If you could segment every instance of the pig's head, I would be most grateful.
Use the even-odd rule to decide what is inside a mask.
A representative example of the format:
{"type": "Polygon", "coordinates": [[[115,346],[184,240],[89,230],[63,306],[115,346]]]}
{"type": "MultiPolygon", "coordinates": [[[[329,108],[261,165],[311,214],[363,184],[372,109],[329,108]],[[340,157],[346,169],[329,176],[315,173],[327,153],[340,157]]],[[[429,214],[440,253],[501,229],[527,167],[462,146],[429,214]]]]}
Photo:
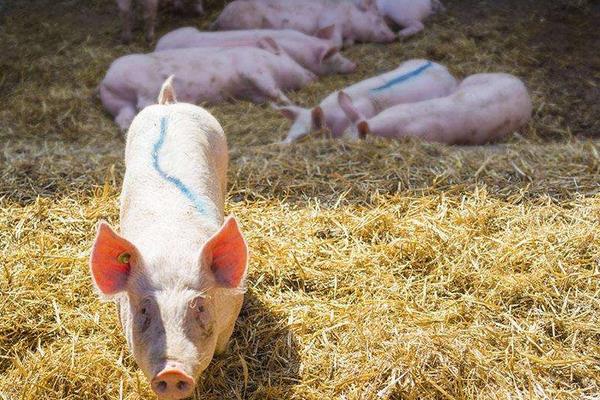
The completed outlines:
{"type": "Polygon", "coordinates": [[[317,79],[317,76],[312,72],[306,69],[292,58],[292,57],[277,44],[276,41],[269,37],[263,37],[258,42],[258,47],[277,55],[280,65],[281,66],[275,70],[281,75],[277,76],[279,82],[286,81],[286,82],[295,81],[299,83],[299,86],[304,86],[309,84],[317,79]]]}
{"type": "Polygon", "coordinates": [[[224,350],[241,307],[247,262],[247,249],[245,241],[234,218],[228,217],[220,229],[215,233],[197,250],[172,249],[172,254],[165,254],[164,250],[146,251],[144,255],[130,242],[116,233],[104,222],[100,223],[91,256],[91,272],[95,285],[103,295],[116,297],[120,304],[120,316],[127,342],[139,366],[150,382],[152,388],[161,400],[181,399],[192,395],[197,379],[209,364],[215,353],[224,350]]]}
{"type": "Polygon", "coordinates": [[[274,108],[280,111],[282,115],[293,122],[291,127],[286,137],[282,143],[285,144],[289,144],[299,140],[303,137],[308,135],[315,130],[323,127],[324,121],[324,116],[320,105],[312,109],[308,109],[292,105],[288,106],[279,106],[272,104],[274,108]]]}
{"type": "Polygon", "coordinates": [[[386,43],[394,41],[396,37],[394,33],[386,23],[382,15],[379,12],[375,0],[361,0],[356,7],[352,8],[351,16],[352,26],[352,31],[355,39],[361,42],[369,42],[386,43]]]}
{"type": "Polygon", "coordinates": [[[320,69],[319,73],[323,75],[327,74],[342,73],[342,74],[351,73],[356,69],[356,64],[348,59],[341,55],[337,47],[321,47],[317,56],[319,68],[320,69]]]}

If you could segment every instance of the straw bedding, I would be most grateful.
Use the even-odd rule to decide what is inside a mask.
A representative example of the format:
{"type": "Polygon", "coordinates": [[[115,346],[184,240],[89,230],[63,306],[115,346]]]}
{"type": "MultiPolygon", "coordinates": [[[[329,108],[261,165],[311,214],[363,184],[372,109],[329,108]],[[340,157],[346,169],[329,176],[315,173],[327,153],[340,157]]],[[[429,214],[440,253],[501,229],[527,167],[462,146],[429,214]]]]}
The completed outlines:
{"type": "MultiPolygon", "coordinates": [[[[283,138],[288,123],[270,108],[243,102],[210,107],[227,131],[231,154],[228,212],[238,216],[252,251],[247,296],[228,354],[214,359],[198,389],[198,399],[514,399],[591,399],[600,397],[600,179],[600,120],[600,38],[596,27],[600,12],[597,2],[501,1],[447,1],[448,13],[431,18],[423,35],[387,46],[363,45],[345,52],[361,65],[356,75],[327,77],[291,96],[299,104],[310,106],[334,89],[394,66],[404,59],[423,56],[445,64],[458,76],[485,71],[506,71],[524,78],[536,104],[532,123],[504,142],[481,147],[450,147],[409,140],[397,142],[370,139],[359,143],[329,140],[321,134],[287,148],[273,143],[283,138]]],[[[152,399],[150,388],[125,347],[113,304],[97,301],[86,265],[96,220],[103,218],[118,225],[118,196],[123,170],[123,138],[93,94],[109,63],[117,56],[149,49],[138,30],[136,42],[126,47],[118,43],[119,24],[112,0],[82,2],[37,0],[4,5],[0,34],[0,146],[0,399],[152,399]]],[[[167,12],[161,16],[160,33],[197,20],[167,12]]],[[[207,7],[213,17],[223,5],[213,1],[207,7]]]]}

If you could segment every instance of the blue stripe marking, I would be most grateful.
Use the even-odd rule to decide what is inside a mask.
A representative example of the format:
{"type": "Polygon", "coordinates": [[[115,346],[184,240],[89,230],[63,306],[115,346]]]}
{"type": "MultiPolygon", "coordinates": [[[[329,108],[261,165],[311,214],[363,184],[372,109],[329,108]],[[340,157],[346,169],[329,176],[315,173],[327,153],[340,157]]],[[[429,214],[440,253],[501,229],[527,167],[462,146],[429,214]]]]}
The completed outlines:
{"type": "Polygon", "coordinates": [[[413,71],[407,73],[393,79],[388,82],[382,86],[370,90],[373,91],[378,91],[386,89],[391,87],[397,84],[419,75],[424,71],[429,68],[433,65],[431,61],[428,61],[427,63],[413,71]]]}
{"type": "Polygon", "coordinates": [[[160,176],[162,178],[172,184],[189,200],[190,200],[198,212],[202,214],[207,214],[205,203],[202,198],[189,189],[181,180],[168,174],[161,168],[159,160],[159,153],[165,141],[166,134],[168,123],[168,117],[161,117],[160,122],[160,132],[159,137],[153,147],[152,156],[152,162],[154,168],[160,176]]]}

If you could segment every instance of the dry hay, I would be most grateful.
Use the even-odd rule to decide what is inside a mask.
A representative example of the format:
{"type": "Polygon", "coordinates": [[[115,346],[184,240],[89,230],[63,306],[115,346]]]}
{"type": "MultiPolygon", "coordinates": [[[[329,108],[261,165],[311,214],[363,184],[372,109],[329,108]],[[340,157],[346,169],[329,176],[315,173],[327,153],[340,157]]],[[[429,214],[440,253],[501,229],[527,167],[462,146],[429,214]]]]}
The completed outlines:
{"type": "MultiPolygon", "coordinates": [[[[521,75],[531,88],[536,107],[534,122],[504,143],[481,147],[447,147],[410,141],[353,143],[315,139],[286,148],[271,143],[283,137],[287,123],[270,109],[243,102],[211,108],[228,132],[232,153],[228,210],[240,218],[252,250],[248,296],[228,353],[213,360],[199,391],[201,399],[324,399],[597,398],[600,394],[600,198],[598,192],[600,161],[598,141],[579,137],[599,134],[599,43],[595,25],[599,11],[594,3],[579,2],[577,7],[525,1],[448,2],[449,13],[431,20],[424,35],[389,46],[356,46],[347,53],[361,65],[357,75],[327,78],[292,96],[299,104],[311,104],[333,89],[412,57],[429,57],[449,65],[456,74],[503,70],[521,75]]],[[[151,399],[150,389],[125,347],[113,305],[97,301],[88,276],[87,258],[95,222],[101,217],[117,223],[123,140],[92,94],[95,86],[113,57],[147,48],[141,41],[129,46],[116,45],[118,27],[113,2],[36,1],[7,7],[0,32],[1,100],[0,281],[0,399],[151,399]]],[[[162,20],[161,32],[194,20],[170,15],[162,20]]]]}

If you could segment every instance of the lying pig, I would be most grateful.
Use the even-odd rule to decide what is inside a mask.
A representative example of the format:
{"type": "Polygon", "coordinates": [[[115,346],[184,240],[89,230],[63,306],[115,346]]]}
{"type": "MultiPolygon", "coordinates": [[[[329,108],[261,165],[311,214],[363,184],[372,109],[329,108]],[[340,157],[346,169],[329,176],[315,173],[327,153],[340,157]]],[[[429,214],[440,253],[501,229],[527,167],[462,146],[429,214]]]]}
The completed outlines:
{"type": "Polygon", "coordinates": [[[213,28],[222,30],[241,29],[259,29],[263,28],[276,29],[292,29],[313,35],[321,29],[333,25],[335,29],[333,41],[337,45],[352,45],[355,41],[362,42],[392,42],[395,38],[394,33],[389,29],[382,16],[378,14],[374,0],[362,0],[359,6],[347,1],[295,0],[236,0],[226,6],[213,25],[213,28]]]}
{"type": "Polygon", "coordinates": [[[105,222],[99,223],[90,259],[91,274],[95,285],[102,294],[117,301],[125,337],[138,365],[148,379],[154,392],[163,400],[181,399],[192,395],[197,378],[208,366],[214,354],[225,350],[242,304],[248,256],[247,245],[234,217],[223,218],[223,210],[226,188],[228,153],[225,134],[216,119],[204,109],[190,104],[176,103],[173,88],[168,80],[160,91],[159,104],[147,107],[135,118],[128,133],[125,154],[126,168],[121,196],[120,235],[105,222]]]}
{"type": "Polygon", "coordinates": [[[418,102],[394,106],[369,119],[353,104],[352,99],[341,91],[338,97],[340,105],[348,117],[355,124],[348,130],[351,137],[363,137],[368,134],[395,138],[411,136],[425,140],[453,144],[482,144],[505,136],[527,123],[531,117],[532,103],[525,85],[517,78],[508,74],[494,73],[472,75],[464,80],[455,92],[445,97],[418,102]]]}
{"type": "MultiPolygon", "coordinates": [[[[371,117],[396,104],[414,102],[448,95],[456,88],[457,82],[445,67],[430,61],[414,59],[404,62],[395,70],[361,81],[343,89],[353,100],[357,109],[365,116],[371,117]]],[[[284,116],[292,120],[293,124],[289,131],[287,136],[283,143],[291,143],[309,134],[313,131],[322,128],[330,130],[333,137],[341,136],[351,123],[337,101],[337,91],[327,96],[319,105],[311,109],[307,109],[295,106],[274,107],[281,111],[284,116]]]]}
{"type": "MultiPolygon", "coordinates": [[[[415,34],[424,29],[422,21],[431,15],[440,11],[446,10],[439,0],[377,0],[376,3],[379,13],[394,24],[404,28],[399,31],[400,37],[406,37],[415,34]]],[[[359,3],[363,0],[355,0],[355,3],[359,3]]]]}
{"type": "Polygon", "coordinates": [[[156,83],[172,74],[176,74],[174,84],[182,100],[191,103],[205,102],[213,104],[233,98],[246,98],[256,102],[274,100],[291,103],[282,91],[297,89],[315,80],[316,76],[295,62],[269,38],[259,40],[260,49],[246,47],[234,48],[203,48],[179,49],[147,54],[135,54],[122,57],[113,62],[99,88],[101,101],[105,107],[115,118],[115,122],[125,131],[138,110],[152,103],[160,88],[156,83]]]}
{"type": "Polygon", "coordinates": [[[259,45],[261,39],[271,37],[288,55],[305,68],[318,75],[323,75],[337,73],[349,73],[354,71],[356,67],[354,63],[341,55],[338,49],[329,42],[334,30],[334,26],[328,26],[317,33],[318,37],[310,36],[295,30],[269,30],[265,29],[225,31],[219,32],[203,32],[191,27],[186,27],[175,30],[163,36],[158,42],[155,51],[160,51],[181,48],[206,47],[239,47],[246,46],[255,47],[259,45]]]}
{"type": "MultiPolygon", "coordinates": [[[[122,38],[123,42],[127,43],[131,40],[133,15],[132,14],[133,0],[117,0],[117,4],[122,22],[123,27],[122,34],[122,38]]],[[[158,7],[159,5],[159,0],[143,0],[143,11],[146,28],[146,33],[145,37],[148,42],[152,41],[154,37],[155,25],[158,7]]],[[[195,0],[194,9],[198,15],[204,15],[203,3],[202,0],[195,0]]],[[[176,9],[180,10],[184,10],[184,0],[172,0],[173,3],[176,9]]]]}

